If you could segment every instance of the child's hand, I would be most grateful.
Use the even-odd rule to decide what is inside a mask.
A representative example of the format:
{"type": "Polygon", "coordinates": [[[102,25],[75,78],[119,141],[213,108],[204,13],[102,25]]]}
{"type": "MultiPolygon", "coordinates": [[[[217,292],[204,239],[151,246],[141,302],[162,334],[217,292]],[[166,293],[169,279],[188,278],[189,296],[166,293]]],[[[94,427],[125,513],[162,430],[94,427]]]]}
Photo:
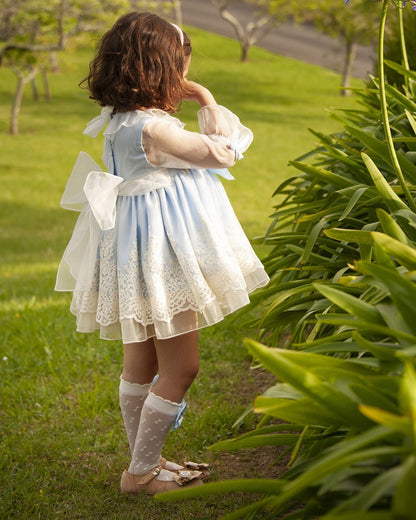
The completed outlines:
{"type": "Polygon", "coordinates": [[[208,105],[216,105],[215,99],[211,92],[205,87],[195,82],[189,80],[185,80],[185,92],[183,98],[184,100],[197,102],[202,107],[208,105]]]}

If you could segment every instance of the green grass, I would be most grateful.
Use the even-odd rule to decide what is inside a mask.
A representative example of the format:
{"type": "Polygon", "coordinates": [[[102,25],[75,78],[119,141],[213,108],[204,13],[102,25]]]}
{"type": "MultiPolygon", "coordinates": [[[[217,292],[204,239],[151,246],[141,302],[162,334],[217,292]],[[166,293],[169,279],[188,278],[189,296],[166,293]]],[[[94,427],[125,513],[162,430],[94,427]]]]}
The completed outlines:
{"type": "MultiPolygon", "coordinates": [[[[119,342],[103,342],[95,336],[74,333],[74,319],[69,312],[70,295],[52,292],[59,259],[69,238],[77,214],[60,210],[59,200],[79,150],[83,149],[97,159],[101,156],[101,138],[93,140],[81,134],[86,122],[99,113],[98,109],[76,85],[86,72],[92,49],[84,49],[61,56],[61,72],[51,76],[53,100],[33,102],[27,88],[20,116],[20,135],[8,135],[8,121],[15,80],[9,71],[0,69],[0,173],[1,179],[0,204],[0,381],[0,518],[43,519],[215,519],[247,501],[247,497],[238,495],[171,505],[154,504],[149,498],[120,496],[118,489],[119,476],[128,462],[127,447],[117,403],[117,389],[123,351],[119,342]]],[[[224,182],[236,212],[249,237],[265,232],[271,210],[271,195],[278,183],[288,176],[287,162],[308,150],[315,142],[307,127],[327,132],[338,128],[327,116],[324,107],[352,106],[353,100],[341,98],[338,93],[339,77],[329,71],[270,54],[260,49],[252,49],[250,63],[240,64],[238,45],[233,41],[189,28],[194,50],[191,77],[211,88],[219,102],[239,114],[243,123],[254,130],[255,139],[244,160],[233,169],[236,181],[224,182]]],[[[213,478],[255,476],[268,470],[253,458],[243,467],[240,459],[215,459],[206,449],[216,441],[238,433],[231,426],[266,383],[265,377],[250,369],[250,362],[241,340],[248,332],[229,320],[201,332],[201,371],[187,398],[189,408],[181,428],[169,436],[165,454],[171,458],[213,459],[213,478]]],[[[196,105],[184,104],[182,114],[190,129],[195,129],[196,105]]],[[[250,415],[239,429],[252,428],[256,419],[250,415]]]]}

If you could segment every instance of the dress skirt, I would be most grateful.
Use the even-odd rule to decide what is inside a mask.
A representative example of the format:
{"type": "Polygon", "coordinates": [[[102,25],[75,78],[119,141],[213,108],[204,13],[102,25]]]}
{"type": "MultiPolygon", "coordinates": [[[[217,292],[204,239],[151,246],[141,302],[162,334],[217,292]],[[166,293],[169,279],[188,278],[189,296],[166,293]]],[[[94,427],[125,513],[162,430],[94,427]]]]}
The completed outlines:
{"type": "MultiPolygon", "coordinates": [[[[77,331],[90,332],[98,329],[102,339],[122,339],[123,343],[141,342],[151,337],[166,339],[219,322],[227,315],[249,303],[248,294],[257,288],[266,285],[269,279],[238,222],[221,182],[215,174],[206,170],[179,170],[173,172],[171,185],[138,195],[117,197],[115,224],[112,229],[101,231],[94,256],[95,261],[89,275],[85,275],[88,266],[78,268],[82,276],[72,274],[75,278],[71,311],[77,318],[77,331]]],[[[76,237],[77,227],[71,240],[81,242],[89,239],[76,237]]],[[[58,271],[57,290],[69,290],[60,286],[58,271]]],[[[83,250],[80,242],[77,249],[83,250]]]]}

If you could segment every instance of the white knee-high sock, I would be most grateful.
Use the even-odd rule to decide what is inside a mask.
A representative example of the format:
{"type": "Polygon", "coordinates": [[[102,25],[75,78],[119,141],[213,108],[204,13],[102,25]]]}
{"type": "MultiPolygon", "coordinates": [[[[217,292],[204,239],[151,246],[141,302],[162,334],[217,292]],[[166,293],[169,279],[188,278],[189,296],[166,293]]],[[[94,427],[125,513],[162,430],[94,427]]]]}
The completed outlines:
{"type": "Polygon", "coordinates": [[[129,472],[138,475],[142,475],[147,473],[154,468],[159,465],[160,461],[161,452],[170,428],[174,422],[180,408],[180,403],[175,403],[158,396],[150,391],[143,406],[131,462],[129,468],[129,472]]]}
{"type": "Polygon", "coordinates": [[[120,376],[119,395],[119,402],[122,415],[127,435],[131,453],[133,453],[138,428],[140,421],[141,412],[146,398],[153,383],[143,385],[135,383],[131,383],[126,381],[120,376]]]}

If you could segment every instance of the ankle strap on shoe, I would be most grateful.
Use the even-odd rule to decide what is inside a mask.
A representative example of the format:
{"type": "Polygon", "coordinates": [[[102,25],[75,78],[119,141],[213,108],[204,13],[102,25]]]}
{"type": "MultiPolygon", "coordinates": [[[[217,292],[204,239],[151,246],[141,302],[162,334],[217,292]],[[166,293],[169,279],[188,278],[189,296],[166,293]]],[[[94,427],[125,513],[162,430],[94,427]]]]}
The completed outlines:
{"type": "Polygon", "coordinates": [[[143,485],[141,484],[146,484],[159,475],[161,470],[161,466],[157,466],[149,472],[143,475],[134,475],[134,479],[136,483],[136,484],[143,485]]]}

